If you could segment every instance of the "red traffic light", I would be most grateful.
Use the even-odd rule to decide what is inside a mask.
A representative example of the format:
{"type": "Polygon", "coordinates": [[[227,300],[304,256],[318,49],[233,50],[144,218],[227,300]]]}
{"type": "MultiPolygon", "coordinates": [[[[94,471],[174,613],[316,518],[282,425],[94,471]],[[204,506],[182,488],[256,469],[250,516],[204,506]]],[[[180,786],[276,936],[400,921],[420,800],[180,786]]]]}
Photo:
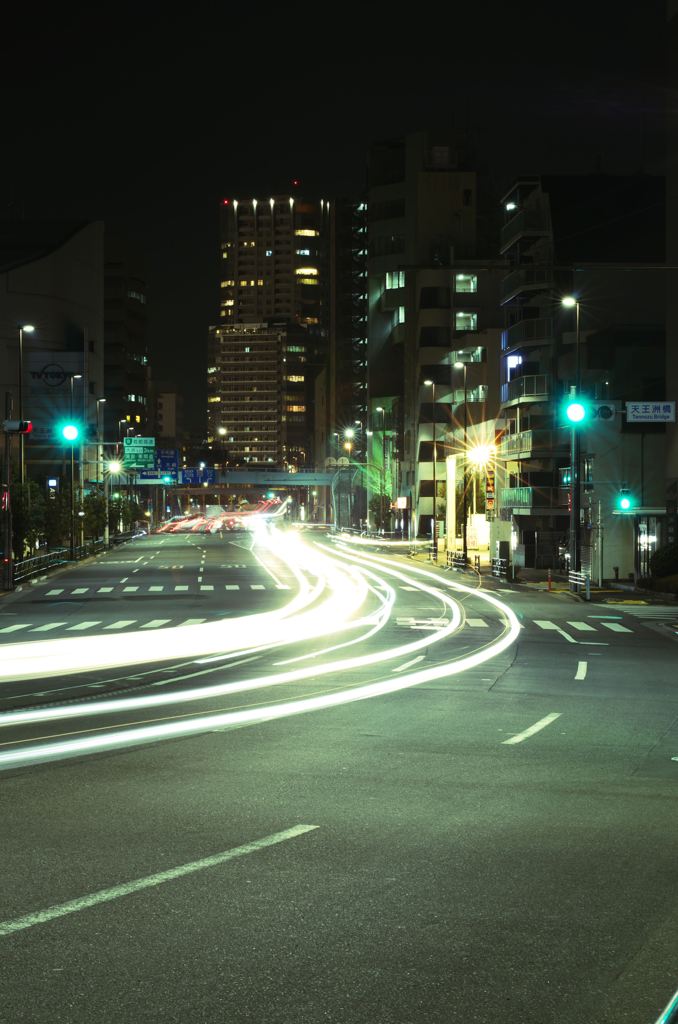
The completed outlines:
{"type": "Polygon", "coordinates": [[[13,420],[5,420],[3,423],[3,429],[7,432],[16,432],[24,434],[28,434],[32,432],[33,426],[31,421],[13,420]]]}

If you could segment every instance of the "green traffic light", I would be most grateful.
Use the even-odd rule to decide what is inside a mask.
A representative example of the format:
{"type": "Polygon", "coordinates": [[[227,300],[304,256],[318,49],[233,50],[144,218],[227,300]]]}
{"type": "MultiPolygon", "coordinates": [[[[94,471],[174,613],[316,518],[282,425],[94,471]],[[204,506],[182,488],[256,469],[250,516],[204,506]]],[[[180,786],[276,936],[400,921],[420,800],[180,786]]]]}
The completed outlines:
{"type": "Polygon", "coordinates": [[[587,412],[586,407],[579,401],[570,401],[566,407],[566,417],[572,424],[581,423],[586,418],[587,412]]]}
{"type": "Polygon", "coordinates": [[[79,427],[73,423],[67,423],[60,427],[60,431],[62,438],[69,442],[73,442],[78,439],[80,432],[79,427]]]}
{"type": "Polygon", "coordinates": [[[617,505],[620,511],[627,512],[632,509],[633,503],[634,505],[633,499],[627,488],[621,488],[617,500],[617,505]]]}
{"type": "Polygon", "coordinates": [[[631,505],[630,499],[626,497],[625,497],[620,500],[620,507],[625,510],[629,509],[631,505]]]}

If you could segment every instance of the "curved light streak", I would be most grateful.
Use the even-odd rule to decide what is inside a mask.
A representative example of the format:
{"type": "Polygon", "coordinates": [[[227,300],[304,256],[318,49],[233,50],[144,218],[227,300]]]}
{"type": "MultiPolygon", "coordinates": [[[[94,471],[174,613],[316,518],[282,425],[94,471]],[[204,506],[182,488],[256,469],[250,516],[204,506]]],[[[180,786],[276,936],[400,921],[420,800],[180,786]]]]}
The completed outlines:
{"type": "Polygon", "coordinates": [[[0,680],[18,680],[39,678],[198,656],[218,652],[223,653],[272,645],[291,644],[342,630],[365,602],[368,590],[364,576],[352,567],[346,567],[326,554],[319,555],[301,542],[298,535],[281,535],[275,531],[259,537],[292,571],[299,584],[299,591],[291,601],[281,609],[191,626],[180,626],[157,630],[150,644],[148,635],[139,631],[126,633],[122,643],[120,637],[105,635],[24,642],[3,646],[0,667],[0,680]],[[319,580],[312,588],[299,567],[303,565],[305,571],[319,580]]]}

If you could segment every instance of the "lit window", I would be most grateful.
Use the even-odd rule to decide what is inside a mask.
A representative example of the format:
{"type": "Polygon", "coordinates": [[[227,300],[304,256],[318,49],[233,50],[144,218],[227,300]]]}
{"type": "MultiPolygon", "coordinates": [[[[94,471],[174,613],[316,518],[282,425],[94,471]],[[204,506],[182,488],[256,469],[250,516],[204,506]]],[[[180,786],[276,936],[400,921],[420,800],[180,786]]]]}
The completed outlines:
{"type": "Polygon", "coordinates": [[[305,382],[305,375],[290,375],[285,378],[289,382],[305,382]]]}
{"type": "Polygon", "coordinates": [[[304,277],[299,279],[299,283],[305,285],[317,285],[318,283],[317,279],[304,277]]]}
{"type": "Polygon", "coordinates": [[[295,254],[300,255],[309,256],[312,254],[311,253],[310,249],[297,249],[295,254]]]}
{"type": "Polygon", "coordinates": [[[312,229],[295,229],[295,236],[308,237],[319,237],[319,231],[312,229]]]}
{"type": "Polygon", "coordinates": [[[477,275],[471,274],[459,273],[455,275],[455,293],[473,293],[477,292],[477,275]]]}
{"type": "Polygon", "coordinates": [[[264,280],[262,279],[258,279],[257,281],[257,285],[259,286],[263,286],[264,284],[264,280]]]}
{"type": "Polygon", "coordinates": [[[400,288],[405,286],[405,272],[401,270],[400,271],[390,272],[386,272],[386,289],[400,288]]]}
{"type": "Polygon", "coordinates": [[[235,284],[234,280],[230,279],[229,280],[225,280],[221,281],[221,286],[222,288],[231,287],[235,284]]]}
{"type": "Polygon", "coordinates": [[[273,255],[273,251],[271,249],[267,249],[265,252],[265,254],[267,257],[271,257],[273,255]]]}
{"type": "Polygon", "coordinates": [[[136,415],[135,418],[135,422],[139,424],[141,423],[141,417],[140,415],[136,415]]]}
{"type": "Polygon", "coordinates": [[[311,267],[299,267],[295,269],[295,274],[303,276],[317,276],[318,272],[317,268],[311,267]]]}
{"type": "Polygon", "coordinates": [[[406,306],[398,306],[397,313],[397,318],[396,323],[401,324],[405,322],[406,310],[406,306]]]}
{"type": "Polygon", "coordinates": [[[243,279],[242,278],[239,282],[239,286],[242,287],[247,287],[248,283],[247,280],[243,279]]]}
{"type": "Polygon", "coordinates": [[[474,312],[467,312],[457,311],[455,314],[455,329],[458,331],[477,331],[477,314],[474,312]]]}
{"type": "Polygon", "coordinates": [[[222,300],[221,305],[223,307],[230,307],[234,306],[234,301],[233,299],[230,299],[226,300],[222,300]]]}
{"type": "Polygon", "coordinates": [[[295,413],[302,413],[306,411],[306,405],[289,405],[286,407],[288,412],[295,413]]]}
{"type": "Polygon", "coordinates": [[[208,399],[208,403],[219,403],[222,399],[218,396],[209,396],[208,399]]]}

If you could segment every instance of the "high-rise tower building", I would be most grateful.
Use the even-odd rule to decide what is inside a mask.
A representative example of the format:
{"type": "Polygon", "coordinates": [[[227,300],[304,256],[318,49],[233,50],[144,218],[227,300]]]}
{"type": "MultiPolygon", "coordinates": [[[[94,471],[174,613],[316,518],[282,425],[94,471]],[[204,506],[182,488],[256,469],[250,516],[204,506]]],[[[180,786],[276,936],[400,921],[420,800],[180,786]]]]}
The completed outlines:
{"type": "Polygon", "coordinates": [[[208,442],[229,464],[270,465],[300,469],[311,465],[314,430],[314,382],[326,359],[329,309],[328,250],[330,202],[291,195],[260,199],[222,199],[221,208],[219,324],[210,329],[208,369],[208,442]]]}

